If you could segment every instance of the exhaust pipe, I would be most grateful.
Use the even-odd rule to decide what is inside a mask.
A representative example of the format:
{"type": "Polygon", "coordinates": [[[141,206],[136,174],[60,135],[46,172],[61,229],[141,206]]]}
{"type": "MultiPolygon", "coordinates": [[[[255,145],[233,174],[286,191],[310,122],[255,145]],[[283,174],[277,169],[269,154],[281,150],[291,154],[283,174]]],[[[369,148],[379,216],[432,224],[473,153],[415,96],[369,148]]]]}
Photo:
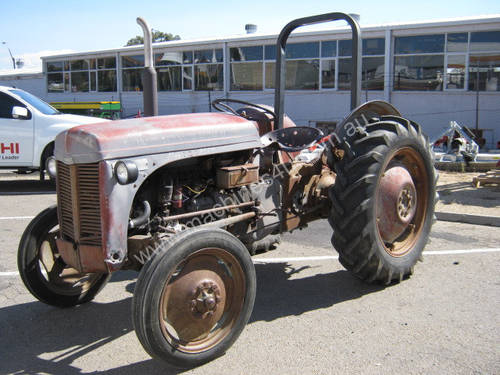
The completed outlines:
{"type": "Polygon", "coordinates": [[[152,46],[152,37],[151,30],[146,22],[143,18],[139,17],[137,19],[137,23],[142,27],[144,35],[144,49],[145,65],[142,78],[143,88],[144,115],[147,117],[159,115],[158,114],[157,85],[156,71],[154,68],[152,46]]]}

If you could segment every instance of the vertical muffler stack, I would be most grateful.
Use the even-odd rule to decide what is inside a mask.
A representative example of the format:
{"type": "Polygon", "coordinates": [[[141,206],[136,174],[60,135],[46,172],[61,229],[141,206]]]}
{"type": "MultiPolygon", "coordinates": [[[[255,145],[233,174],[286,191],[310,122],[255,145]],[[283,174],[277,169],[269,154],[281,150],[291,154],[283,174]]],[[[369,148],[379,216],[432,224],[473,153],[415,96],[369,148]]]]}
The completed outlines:
{"type": "Polygon", "coordinates": [[[136,22],[142,27],[144,35],[144,62],[145,66],[142,78],[143,88],[144,117],[158,116],[157,84],[157,77],[153,62],[152,43],[152,32],[144,18],[138,17],[136,22]]]}

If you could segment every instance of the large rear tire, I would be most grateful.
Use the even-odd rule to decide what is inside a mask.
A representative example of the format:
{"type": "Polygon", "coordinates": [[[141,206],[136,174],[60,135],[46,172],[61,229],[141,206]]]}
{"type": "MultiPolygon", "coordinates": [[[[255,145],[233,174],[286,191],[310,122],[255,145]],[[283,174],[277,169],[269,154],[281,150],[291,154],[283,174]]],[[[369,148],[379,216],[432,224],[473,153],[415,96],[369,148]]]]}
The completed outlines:
{"type": "Polygon", "coordinates": [[[331,166],[337,174],[336,184],[328,191],[333,205],[329,219],[333,230],[332,243],[339,254],[339,259],[343,266],[365,281],[389,284],[395,281],[400,281],[412,273],[414,265],[418,261],[427,242],[433,221],[436,191],[436,175],[428,139],[422,132],[418,124],[396,116],[385,116],[371,121],[364,127],[358,126],[351,138],[345,139],[337,148],[343,149],[343,156],[340,160],[338,152],[330,154],[331,166]]]}
{"type": "Polygon", "coordinates": [[[25,285],[34,297],[47,304],[59,307],[69,307],[88,302],[92,300],[106,284],[109,279],[110,274],[81,273],[65,264],[58,252],[55,239],[58,232],[57,206],[51,206],[43,211],[34,218],[25,230],[21,238],[18,251],[18,270],[25,285]]]}
{"type": "Polygon", "coordinates": [[[154,255],[142,269],[138,279],[134,293],[132,313],[135,330],[140,342],[150,355],[177,367],[188,368],[200,365],[224,354],[239,336],[246,324],[252,312],[256,291],[256,278],[254,266],[247,249],[237,238],[225,231],[217,229],[196,229],[183,232],[160,245],[153,251],[154,255]]]}

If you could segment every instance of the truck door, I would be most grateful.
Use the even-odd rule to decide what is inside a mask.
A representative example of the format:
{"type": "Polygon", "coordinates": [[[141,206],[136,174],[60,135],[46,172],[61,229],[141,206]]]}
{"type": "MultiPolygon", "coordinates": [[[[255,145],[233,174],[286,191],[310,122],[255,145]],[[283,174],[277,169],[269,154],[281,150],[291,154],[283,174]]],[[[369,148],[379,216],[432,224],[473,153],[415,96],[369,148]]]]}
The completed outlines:
{"type": "Polygon", "coordinates": [[[4,92],[0,92],[0,167],[32,166],[33,162],[34,137],[34,117],[32,111],[24,104],[4,92]],[[15,119],[12,115],[12,110],[14,106],[27,108],[29,115],[27,119],[15,119]]]}

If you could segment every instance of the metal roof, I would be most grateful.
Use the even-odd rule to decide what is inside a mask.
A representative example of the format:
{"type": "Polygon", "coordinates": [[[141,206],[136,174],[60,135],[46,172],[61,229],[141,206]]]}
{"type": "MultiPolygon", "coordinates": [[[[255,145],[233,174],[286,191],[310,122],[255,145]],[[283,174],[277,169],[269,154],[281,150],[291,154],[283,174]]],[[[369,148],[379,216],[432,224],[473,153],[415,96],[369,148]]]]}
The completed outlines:
{"type": "MultiPolygon", "coordinates": [[[[383,24],[362,26],[362,32],[366,33],[389,30],[395,30],[431,28],[472,25],[497,23],[500,29],[500,14],[445,19],[437,20],[413,22],[383,24]]],[[[279,34],[272,34],[254,33],[220,37],[182,40],[154,43],[153,48],[155,49],[176,47],[180,49],[205,45],[246,41],[268,40],[274,42],[279,34]]],[[[55,60],[63,58],[68,58],[80,56],[99,55],[127,52],[139,51],[143,51],[143,45],[132,46],[90,51],[86,51],[40,57],[43,60],[55,60]]],[[[350,35],[350,29],[346,27],[332,27],[321,31],[297,32],[292,34],[291,39],[303,36],[318,36],[322,35],[343,34],[350,35]]]]}

